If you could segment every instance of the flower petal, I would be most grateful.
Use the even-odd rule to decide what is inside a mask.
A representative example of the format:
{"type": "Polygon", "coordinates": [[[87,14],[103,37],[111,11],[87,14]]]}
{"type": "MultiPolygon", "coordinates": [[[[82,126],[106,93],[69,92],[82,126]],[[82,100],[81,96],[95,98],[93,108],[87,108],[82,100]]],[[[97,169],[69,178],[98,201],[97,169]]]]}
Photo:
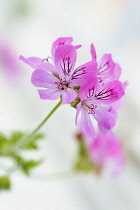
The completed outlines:
{"type": "Polygon", "coordinates": [[[49,73],[42,70],[36,70],[32,73],[31,80],[32,84],[37,87],[52,88],[58,87],[57,86],[57,84],[55,83],[59,82],[59,79],[53,75],[49,73]]]}
{"type": "Polygon", "coordinates": [[[82,100],[84,100],[88,98],[88,97],[92,97],[94,94],[97,84],[98,84],[97,75],[96,71],[93,71],[94,75],[90,76],[92,77],[88,79],[87,80],[84,85],[81,86],[79,90],[79,98],[82,100]]]}
{"type": "Polygon", "coordinates": [[[112,79],[117,80],[120,78],[121,72],[122,71],[120,65],[117,63],[115,63],[112,74],[112,79]]]}
{"type": "Polygon", "coordinates": [[[102,106],[97,106],[97,108],[95,110],[95,114],[92,114],[93,118],[97,120],[99,127],[100,131],[104,134],[110,130],[115,126],[116,122],[116,113],[114,112],[110,112],[106,110],[107,109],[100,107],[102,106]]]}
{"type": "Polygon", "coordinates": [[[61,90],[55,89],[46,89],[42,90],[38,90],[39,94],[41,99],[44,99],[55,100],[59,98],[61,94],[61,90]]]}
{"type": "Polygon", "coordinates": [[[58,76],[58,73],[54,65],[50,63],[49,63],[44,59],[43,59],[36,57],[32,57],[26,58],[22,56],[20,56],[19,59],[23,61],[25,63],[29,65],[33,68],[36,69],[40,69],[46,71],[54,73],[52,74],[57,74],[58,76]]]}
{"type": "Polygon", "coordinates": [[[76,126],[78,122],[78,118],[82,108],[81,105],[81,103],[78,103],[76,107],[76,113],[75,122],[76,126]]]}
{"type": "Polygon", "coordinates": [[[59,72],[59,74],[61,78],[61,79],[65,79],[65,77],[70,75],[73,70],[74,67],[76,62],[77,54],[75,47],[71,45],[65,45],[57,47],[56,51],[55,52],[55,64],[59,72]]]}
{"type": "Polygon", "coordinates": [[[62,91],[62,104],[70,103],[74,101],[77,96],[77,93],[73,90],[69,88],[68,88],[62,91]]]}
{"type": "Polygon", "coordinates": [[[71,74],[71,78],[69,86],[80,86],[89,83],[89,81],[90,79],[93,84],[94,78],[95,77],[97,76],[97,63],[92,61],[90,62],[88,62],[82,65],[75,69],[72,75],[71,74]],[[93,77],[93,82],[92,80],[93,77]]]}
{"type": "Polygon", "coordinates": [[[39,65],[42,64],[42,59],[37,57],[32,57],[26,58],[21,55],[20,55],[19,59],[21,60],[32,67],[33,68],[37,68],[35,67],[39,65]]]}
{"type": "Polygon", "coordinates": [[[96,61],[97,55],[96,57],[96,52],[95,48],[93,44],[91,44],[90,47],[90,52],[92,57],[92,61],[96,61]]]}
{"type": "Polygon", "coordinates": [[[76,44],[75,49],[78,49],[82,47],[82,45],[77,45],[76,44]]]}
{"type": "Polygon", "coordinates": [[[72,43],[73,39],[72,37],[61,37],[63,38],[58,38],[57,40],[53,42],[52,47],[52,51],[51,49],[52,53],[53,59],[54,61],[55,52],[58,46],[65,45],[70,45],[72,43]]]}
{"type": "Polygon", "coordinates": [[[123,86],[121,82],[117,80],[112,80],[114,81],[111,81],[104,85],[100,91],[98,89],[98,91],[95,96],[95,99],[99,101],[97,102],[108,104],[110,104],[118,100],[125,94],[123,86]]]}
{"type": "Polygon", "coordinates": [[[110,77],[112,81],[113,77],[112,79],[113,71],[115,64],[113,60],[112,59],[112,55],[110,54],[104,54],[99,63],[98,64],[98,74],[100,79],[100,76],[103,80],[106,79],[110,79],[110,77]]]}
{"type": "Polygon", "coordinates": [[[81,110],[81,115],[80,126],[84,133],[90,138],[94,138],[95,136],[95,131],[91,121],[90,116],[88,113],[87,114],[83,108],[81,110]]]}

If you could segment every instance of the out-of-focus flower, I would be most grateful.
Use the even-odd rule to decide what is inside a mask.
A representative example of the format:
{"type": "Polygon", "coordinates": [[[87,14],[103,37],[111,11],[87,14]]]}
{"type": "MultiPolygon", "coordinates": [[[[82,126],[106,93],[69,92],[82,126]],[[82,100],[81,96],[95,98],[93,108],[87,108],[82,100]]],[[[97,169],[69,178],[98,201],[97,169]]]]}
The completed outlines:
{"type": "Polygon", "coordinates": [[[16,54],[16,51],[10,43],[0,42],[0,63],[1,73],[5,76],[6,80],[7,80],[13,83],[15,82],[16,84],[20,78],[22,71],[21,66],[18,60],[18,54],[16,54]]]}
{"type": "Polygon", "coordinates": [[[109,131],[115,126],[116,120],[116,112],[115,108],[111,110],[111,105],[115,102],[116,102],[125,94],[123,86],[121,82],[117,80],[114,80],[109,82],[103,86],[101,86],[98,82],[98,81],[94,76],[94,82],[92,78],[92,80],[86,84],[82,86],[81,87],[79,91],[79,96],[81,100],[81,101],[77,106],[76,120],[76,124],[78,123],[84,133],[90,138],[94,138],[95,136],[95,131],[91,121],[90,116],[92,116],[98,123],[99,130],[104,134],[105,134],[109,131]]]}
{"type": "Polygon", "coordinates": [[[53,43],[52,48],[52,59],[54,63],[55,64],[45,63],[41,63],[41,60],[38,58],[29,58],[25,59],[24,57],[20,56],[20,59],[32,66],[32,67],[36,69],[33,73],[31,78],[32,84],[38,87],[48,88],[43,90],[38,90],[41,99],[48,99],[53,100],[58,99],[62,94],[62,103],[64,104],[73,102],[77,96],[77,92],[76,91],[72,89],[72,87],[77,86],[83,85],[89,78],[92,78],[96,71],[96,62],[91,61],[80,66],[74,70],[75,65],[77,57],[77,53],[76,49],[77,49],[81,46],[79,45],[75,46],[71,45],[72,39],[70,38],[59,38],[53,43]]]}
{"type": "Polygon", "coordinates": [[[92,141],[89,145],[89,153],[90,159],[97,169],[97,172],[102,172],[103,170],[106,174],[106,172],[111,175],[114,176],[118,175],[120,173],[124,166],[124,155],[121,143],[117,137],[113,133],[109,133],[105,136],[103,136],[99,133],[98,133],[96,138],[92,140],[92,141]]]}

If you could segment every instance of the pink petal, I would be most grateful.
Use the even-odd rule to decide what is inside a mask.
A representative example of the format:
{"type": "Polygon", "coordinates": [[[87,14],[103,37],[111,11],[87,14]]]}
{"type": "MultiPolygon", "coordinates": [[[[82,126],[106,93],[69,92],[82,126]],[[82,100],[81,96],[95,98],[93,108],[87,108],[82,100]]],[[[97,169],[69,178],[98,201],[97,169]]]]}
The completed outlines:
{"type": "Polygon", "coordinates": [[[108,104],[110,104],[118,100],[125,94],[124,89],[121,82],[117,80],[114,80],[109,82],[103,86],[101,91],[97,93],[96,94],[95,98],[97,98],[95,99],[99,101],[97,102],[108,104]]]}
{"type": "Polygon", "coordinates": [[[37,57],[32,57],[26,58],[21,55],[19,58],[21,60],[32,67],[33,68],[37,68],[35,67],[39,65],[42,64],[42,59],[37,57]]]}
{"type": "Polygon", "coordinates": [[[70,103],[74,101],[77,96],[77,93],[73,90],[69,88],[68,88],[62,91],[62,104],[70,103]]]}
{"type": "Polygon", "coordinates": [[[90,52],[92,57],[92,61],[96,61],[97,55],[96,57],[96,52],[95,48],[93,44],[91,44],[90,47],[90,52]]]}
{"type": "Polygon", "coordinates": [[[90,138],[94,138],[95,136],[95,131],[91,121],[90,116],[88,113],[87,114],[83,108],[81,110],[81,115],[80,126],[84,133],[90,138]]]}
{"type": "Polygon", "coordinates": [[[42,90],[38,90],[39,94],[41,99],[44,99],[55,100],[59,98],[61,94],[61,90],[55,89],[46,89],[42,90]]]}
{"type": "Polygon", "coordinates": [[[32,57],[26,58],[22,56],[20,56],[19,59],[21,60],[32,67],[32,68],[36,69],[40,69],[46,71],[51,72],[58,75],[58,73],[54,65],[50,63],[46,62],[44,61],[46,60],[36,57],[32,57]]]}
{"type": "Polygon", "coordinates": [[[112,73],[112,79],[117,80],[120,78],[121,72],[122,71],[120,65],[117,63],[116,62],[112,73]]]}
{"type": "Polygon", "coordinates": [[[112,109],[116,111],[120,111],[122,108],[124,104],[123,100],[121,99],[115,102],[111,105],[112,109]]]}
{"type": "Polygon", "coordinates": [[[128,83],[130,82],[126,81],[122,83],[123,89],[126,90],[126,87],[130,84],[128,83]]]}
{"type": "Polygon", "coordinates": [[[104,135],[105,133],[106,132],[110,130],[115,126],[116,122],[116,113],[113,113],[106,110],[106,109],[99,106],[97,106],[97,108],[95,110],[95,114],[92,114],[93,118],[97,120],[100,130],[104,135]]]}
{"type": "Polygon", "coordinates": [[[65,45],[70,45],[72,43],[73,39],[72,37],[61,37],[63,38],[58,38],[57,40],[53,42],[52,47],[52,53],[53,59],[54,61],[55,52],[58,46],[65,45]]]}
{"type": "Polygon", "coordinates": [[[96,71],[93,71],[94,75],[94,77],[92,74],[92,77],[86,81],[86,83],[80,87],[79,92],[79,97],[81,100],[85,100],[86,99],[92,95],[93,95],[94,92],[98,83],[96,82],[98,82],[97,77],[96,71]]]}
{"type": "Polygon", "coordinates": [[[65,76],[69,76],[73,70],[74,67],[76,62],[77,54],[75,47],[71,45],[65,45],[57,47],[56,51],[55,52],[55,64],[59,72],[60,77],[63,79],[65,79],[65,76]]]}
{"type": "Polygon", "coordinates": [[[78,103],[76,107],[76,115],[75,122],[76,126],[78,122],[78,118],[82,108],[81,105],[81,103],[78,103]]]}
{"type": "Polygon", "coordinates": [[[114,66],[115,64],[113,60],[112,61],[112,57],[111,54],[104,54],[99,63],[98,64],[98,72],[99,78],[101,75],[101,78],[106,79],[111,79],[109,78],[114,79],[112,78],[114,66]]]}
{"type": "Polygon", "coordinates": [[[76,44],[75,49],[78,49],[82,47],[82,45],[77,45],[76,44]]]}
{"type": "Polygon", "coordinates": [[[86,63],[80,66],[74,70],[73,74],[71,76],[71,80],[69,86],[80,86],[86,84],[86,86],[89,81],[90,79],[93,84],[94,80],[94,77],[97,77],[97,63],[92,61],[87,63],[86,63]],[[93,77],[93,82],[92,80],[93,77]]]}
{"type": "Polygon", "coordinates": [[[52,88],[54,88],[58,85],[55,83],[59,82],[59,79],[51,74],[48,73],[42,70],[36,70],[32,73],[31,80],[32,84],[37,87],[52,88]]]}

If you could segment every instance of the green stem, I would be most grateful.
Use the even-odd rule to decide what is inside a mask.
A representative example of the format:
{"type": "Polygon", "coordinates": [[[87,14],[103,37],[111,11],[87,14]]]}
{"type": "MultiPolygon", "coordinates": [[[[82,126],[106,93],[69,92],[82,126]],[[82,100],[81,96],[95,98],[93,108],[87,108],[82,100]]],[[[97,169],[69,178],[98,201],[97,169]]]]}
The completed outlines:
{"type": "Polygon", "coordinates": [[[61,104],[61,100],[52,110],[45,118],[32,132],[28,135],[24,137],[19,141],[18,141],[16,145],[15,143],[14,150],[14,151],[20,148],[25,145],[29,142],[30,142],[30,141],[38,131],[46,122],[51,116],[58,108],[61,104]]]}

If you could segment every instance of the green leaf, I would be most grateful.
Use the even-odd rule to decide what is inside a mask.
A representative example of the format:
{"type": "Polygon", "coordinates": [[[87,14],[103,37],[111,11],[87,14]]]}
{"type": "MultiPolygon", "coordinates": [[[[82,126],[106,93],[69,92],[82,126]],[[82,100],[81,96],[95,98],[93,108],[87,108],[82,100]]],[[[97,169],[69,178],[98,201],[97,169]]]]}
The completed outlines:
{"type": "Polygon", "coordinates": [[[9,156],[11,152],[11,143],[10,142],[4,134],[0,133],[0,156],[9,156]]]}
{"type": "Polygon", "coordinates": [[[42,163],[42,160],[34,161],[35,160],[31,160],[29,161],[25,161],[22,166],[22,168],[23,172],[27,175],[30,175],[31,170],[42,163]]]}
{"type": "Polygon", "coordinates": [[[16,155],[15,158],[17,164],[20,168],[26,175],[30,175],[31,170],[36,167],[42,163],[42,160],[36,160],[38,161],[32,160],[25,160],[23,157],[16,155]]]}
{"type": "Polygon", "coordinates": [[[17,142],[27,134],[24,132],[19,131],[15,131],[13,132],[12,132],[9,138],[9,139],[11,142],[13,144],[17,142]]]}
{"type": "Polygon", "coordinates": [[[9,177],[7,176],[0,176],[0,190],[6,190],[10,189],[11,185],[11,182],[9,177]]]}

